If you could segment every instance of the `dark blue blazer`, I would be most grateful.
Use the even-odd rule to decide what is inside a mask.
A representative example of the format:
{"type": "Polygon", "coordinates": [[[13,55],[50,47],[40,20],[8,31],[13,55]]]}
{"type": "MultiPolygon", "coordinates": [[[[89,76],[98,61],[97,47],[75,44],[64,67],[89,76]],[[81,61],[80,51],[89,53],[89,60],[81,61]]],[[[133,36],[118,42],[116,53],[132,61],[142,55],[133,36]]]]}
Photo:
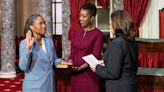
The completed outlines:
{"type": "Polygon", "coordinates": [[[137,78],[136,74],[138,69],[138,52],[137,47],[135,43],[135,41],[129,41],[125,40],[123,36],[119,36],[114,39],[113,39],[107,48],[107,49],[103,57],[104,63],[105,63],[105,67],[100,65],[99,64],[96,68],[96,73],[102,77],[106,80],[106,92],[138,92],[138,85],[137,78]]]}

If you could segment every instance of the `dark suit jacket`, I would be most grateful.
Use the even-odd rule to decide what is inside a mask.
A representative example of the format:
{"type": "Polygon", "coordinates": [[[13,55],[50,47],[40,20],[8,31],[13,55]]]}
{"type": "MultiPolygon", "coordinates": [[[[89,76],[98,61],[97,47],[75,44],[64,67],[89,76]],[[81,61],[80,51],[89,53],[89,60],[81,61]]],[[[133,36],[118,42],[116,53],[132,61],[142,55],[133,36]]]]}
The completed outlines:
{"type": "Polygon", "coordinates": [[[135,43],[135,41],[128,41],[123,38],[123,36],[119,36],[114,39],[113,40],[109,45],[104,55],[103,60],[104,58],[105,67],[100,65],[97,65],[96,69],[96,73],[102,77],[105,78],[106,82],[106,92],[138,92],[138,86],[137,79],[136,75],[138,67],[137,65],[138,59],[138,52],[137,47],[135,43]]]}

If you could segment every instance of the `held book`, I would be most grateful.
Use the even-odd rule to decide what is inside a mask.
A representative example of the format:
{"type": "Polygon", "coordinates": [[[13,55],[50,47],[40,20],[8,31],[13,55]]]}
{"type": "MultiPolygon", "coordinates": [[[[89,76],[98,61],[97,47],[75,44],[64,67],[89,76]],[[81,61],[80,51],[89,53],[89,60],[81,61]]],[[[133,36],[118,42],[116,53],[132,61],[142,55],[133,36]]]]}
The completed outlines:
{"type": "Polygon", "coordinates": [[[55,67],[58,68],[68,68],[68,65],[60,64],[59,64],[55,67]]]}
{"type": "Polygon", "coordinates": [[[101,63],[97,60],[97,58],[92,54],[88,54],[90,55],[84,56],[81,58],[91,66],[93,66],[101,63]]]}

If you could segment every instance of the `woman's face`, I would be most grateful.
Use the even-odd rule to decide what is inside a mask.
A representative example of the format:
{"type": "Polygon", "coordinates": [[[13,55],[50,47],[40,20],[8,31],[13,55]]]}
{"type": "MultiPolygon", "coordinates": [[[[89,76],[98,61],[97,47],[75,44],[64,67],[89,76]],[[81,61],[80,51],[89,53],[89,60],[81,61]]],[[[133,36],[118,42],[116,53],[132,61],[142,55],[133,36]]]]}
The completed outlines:
{"type": "Polygon", "coordinates": [[[112,34],[113,36],[115,33],[115,31],[114,31],[111,19],[109,21],[109,27],[110,31],[112,34]]]}
{"type": "Polygon", "coordinates": [[[46,31],[45,21],[43,17],[38,16],[37,18],[36,16],[36,20],[35,18],[33,25],[29,28],[31,28],[34,34],[43,35],[47,32],[46,31]]]}
{"type": "Polygon", "coordinates": [[[79,16],[80,23],[82,28],[86,28],[92,25],[92,22],[94,18],[90,13],[88,10],[82,9],[81,8],[80,14],[80,18],[79,16]]]}

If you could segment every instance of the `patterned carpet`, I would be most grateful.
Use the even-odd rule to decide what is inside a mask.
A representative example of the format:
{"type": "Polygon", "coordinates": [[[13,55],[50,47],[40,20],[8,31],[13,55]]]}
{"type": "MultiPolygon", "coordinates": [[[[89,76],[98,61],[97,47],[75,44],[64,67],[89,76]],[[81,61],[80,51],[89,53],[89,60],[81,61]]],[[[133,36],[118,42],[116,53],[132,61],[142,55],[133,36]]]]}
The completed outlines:
{"type": "MultiPolygon", "coordinates": [[[[20,72],[17,76],[16,78],[10,78],[4,79],[6,78],[0,78],[0,92],[22,92],[22,82],[24,77],[24,73],[22,72],[20,72]]],[[[71,92],[70,88],[70,84],[69,86],[67,82],[66,84],[66,82],[62,80],[58,80],[56,86],[57,84],[56,89],[57,89],[56,92],[71,92]]]]}
{"type": "Polygon", "coordinates": [[[6,79],[0,78],[0,92],[22,92],[22,83],[24,76],[24,75],[25,74],[22,73],[18,74],[19,75],[15,78],[10,78],[6,79]]]}

